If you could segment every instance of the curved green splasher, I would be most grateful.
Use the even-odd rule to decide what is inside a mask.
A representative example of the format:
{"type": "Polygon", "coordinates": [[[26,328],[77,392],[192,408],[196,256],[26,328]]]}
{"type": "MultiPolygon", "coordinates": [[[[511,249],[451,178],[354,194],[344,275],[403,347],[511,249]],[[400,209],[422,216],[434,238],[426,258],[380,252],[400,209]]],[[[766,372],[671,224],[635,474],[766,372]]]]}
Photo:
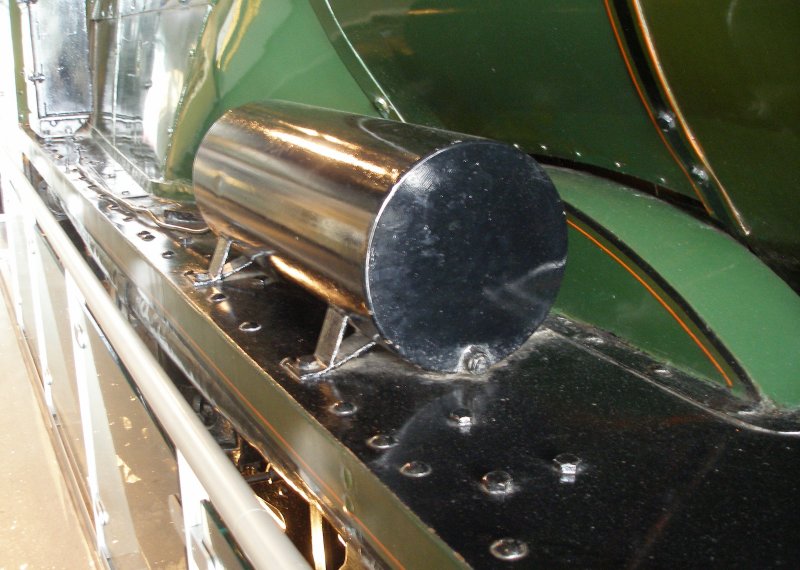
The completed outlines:
{"type": "Polygon", "coordinates": [[[271,99],[282,99],[369,115],[377,115],[375,108],[357,85],[329,42],[313,11],[307,3],[288,0],[220,0],[212,9],[197,47],[195,59],[179,110],[166,163],[167,178],[190,180],[192,163],[197,146],[214,121],[226,111],[249,102],[271,99]]]}
{"type": "MultiPolygon", "coordinates": [[[[789,355],[800,353],[800,331],[796,330],[800,321],[797,298],[781,281],[739,244],[665,204],[598,178],[555,169],[551,172],[564,199],[602,224],[656,269],[677,290],[735,356],[766,397],[783,407],[800,406],[800,385],[797,359],[789,355]],[[744,298],[759,298],[745,311],[735,309],[744,298]],[[688,257],[680,247],[665,247],[667,237],[675,244],[691,244],[688,257]]],[[[179,110],[166,164],[168,177],[188,180],[196,147],[211,124],[227,110],[249,102],[272,98],[296,101],[373,116],[379,114],[333,46],[323,25],[308,3],[285,0],[221,0],[210,10],[179,110]]],[[[672,328],[657,326],[657,307],[639,309],[650,313],[649,324],[630,313],[622,319],[612,315],[624,307],[605,304],[579,279],[568,278],[560,302],[561,310],[617,333],[638,345],[701,375],[719,381],[719,373],[692,344],[685,345],[684,333],[664,333],[672,328]]],[[[600,258],[574,250],[571,274],[590,273],[600,258]]],[[[487,134],[513,141],[516,131],[507,126],[487,134]]],[[[594,31],[595,41],[614,49],[607,30],[594,31]]],[[[447,127],[476,132],[475,124],[455,120],[447,127]]],[[[403,97],[391,101],[399,104],[408,120],[415,121],[414,106],[402,107],[403,97]]],[[[425,24],[420,27],[415,45],[424,45],[425,24]]],[[[474,22],[467,15],[459,30],[474,22]]],[[[619,303],[635,301],[636,294],[619,303]]],[[[587,19],[578,17],[573,27],[587,19]]],[[[421,123],[429,109],[420,113],[421,123]]],[[[645,139],[634,137],[636,145],[645,139]]]]}
{"type": "MultiPolygon", "coordinates": [[[[693,312],[699,322],[689,324],[699,338],[705,329],[720,342],[766,399],[780,408],[786,409],[800,407],[800,297],[760,260],[731,237],[659,200],[612,182],[564,169],[548,168],[549,173],[563,200],[590,218],[651,268],[693,312]]],[[[565,278],[555,307],[560,311],[615,333],[641,349],[724,386],[724,378],[698,346],[633,276],[577,230],[574,224],[570,233],[570,251],[565,278]]],[[[736,391],[736,380],[727,372],[736,391]]]]}

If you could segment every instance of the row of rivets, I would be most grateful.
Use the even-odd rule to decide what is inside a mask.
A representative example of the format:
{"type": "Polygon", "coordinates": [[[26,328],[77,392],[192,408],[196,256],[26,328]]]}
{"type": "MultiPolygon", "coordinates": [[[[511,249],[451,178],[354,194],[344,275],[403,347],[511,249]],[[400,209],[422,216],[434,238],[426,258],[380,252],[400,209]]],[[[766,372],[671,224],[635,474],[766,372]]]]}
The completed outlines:
{"type": "MultiPolygon", "coordinates": [[[[243,321],[238,328],[244,332],[257,332],[263,327],[260,323],[253,321],[243,321]]],[[[142,230],[136,234],[141,239],[145,241],[151,241],[156,238],[149,230],[142,230]]],[[[209,300],[213,303],[219,303],[226,300],[227,296],[223,293],[215,293],[209,296],[209,300]]],[[[184,247],[188,247],[193,241],[191,237],[183,237],[179,239],[179,244],[184,247]]],[[[164,250],[161,255],[163,258],[168,259],[174,258],[175,252],[171,250],[164,250]]],[[[265,276],[258,276],[253,278],[257,284],[264,285],[269,281],[265,276]]],[[[191,277],[196,273],[191,269],[183,272],[184,276],[191,277]]],[[[123,221],[128,222],[134,220],[134,216],[124,216],[123,221]]],[[[117,205],[113,204],[108,208],[113,209],[118,209],[117,205]]]]}

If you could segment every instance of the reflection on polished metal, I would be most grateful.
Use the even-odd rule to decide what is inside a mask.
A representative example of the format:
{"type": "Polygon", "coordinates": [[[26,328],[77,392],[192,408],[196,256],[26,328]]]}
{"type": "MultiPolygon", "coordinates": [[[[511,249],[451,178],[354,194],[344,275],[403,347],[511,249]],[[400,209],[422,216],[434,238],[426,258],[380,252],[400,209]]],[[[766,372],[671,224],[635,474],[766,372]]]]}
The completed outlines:
{"type": "Polygon", "coordinates": [[[367,445],[372,448],[378,450],[385,450],[397,446],[399,442],[396,437],[390,434],[377,434],[367,440],[367,445]]]}
{"type": "MultiPolygon", "coordinates": [[[[92,50],[94,58],[92,68],[95,97],[94,127],[97,139],[144,188],[151,190],[172,183],[167,179],[166,164],[168,150],[176,127],[177,115],[196,61],[195,50],[210,13],[210,2],[200,1],[184,4],[174,0],[148,0],[144,2],[94,2],[90,4],[92,50]]],[[[70,8],[64,12],[81,12],[70,8]]]]}
{"type": "Polygon", "coordinates": [[[117,183],[116,173],[112,170],[106,172],[104,176],[100,177],[92,166],[77,161],[75,166],[81,177],[90,183],[92,189],[113,202],[108,208],[115,209],[121,208],[129,212],[141,214],[161,228],[179,231],[192,234],[203,234],[209,231],[207,227],[185,210],[181,211],[182,206],[168,200],[151,200],[152,204],[144,205],[135,203],[132,198],[138,198],[145,195],[140,191],[131,196],[131,190],[119,189],[116,193],[110,185],[109,178],[117,183]],[[180,223],[175,220],[171,221],[170,217],[178,219],[180,223]]]}
{"type": "Polygon", "coordinates": [[[524,542],[520,540],[511,538],[504,538],[493,542],[490,548],[491,553],[498,559],[506,561],[513,561],[521,559],[528,555],[529,551],[528,545],[524,542]]]}
{"type": "Polygon", "coordinates": [[[355,414],[357,410],[357,406],[351,402],[347,401],[337,401],[332,404],[329,409],[335,415],[344,417],[349,416],[355,414]]]}
{"type": "Polygon", "coordinates": [[[411,478],[421,478],[426,477],[432,473],[432,467],[427,463],[418,460],[414,460],[406,463],[400,467],[400,473],[411,478]]]}
{"type": "Polygon", "coordinates": [[[485,474],[481,479],[481,486],[484,491],[492,495],[506,495],[514,491],[514,481],[512,477],[508,472],[501,470],[496,470],[485,474]]]}
{"type": "MultiPolygon", "coordinates": [[[[39,135],[45,137],[57,137],[70,136],[84,125],[92,106],[92,92],[89,77],[89,56],[86,14],[85,10],[74,9],[72,0],[55,0],[46,2],[25,2],[21,12],[23,20],[21,30],[26,37],[22,44],[25,55],[25,75],[32,88],[27,89],[29,108],[37,110],[29,116],[31,128],[39,135]]],[[[6,12],[8,3],[4,3],[6,12]]]]}
{"type": "Polygon", "coordinates": [[[543,321],[559,288],[566,258],[566,230],[563,208],[549,177],[532,158],[508,145],[445,131],[282,102],[251,104],[227,113],[213,126],[200,146],[193,168],[196,200],[209,226],[222,238],[235,240],[248,251],[275,252],[269,259],[277,271],[345,312],[358,330],[419,366],[432,371],[480,373],[518,348],[543,321]]]}
{"type": "MultiPolygon", "coordinates": [[[[127,302],[143,324],[224,410],[259,449],[269,451],[292,482],[341,519],[360,552],[368,532],[390,546],[398,535],[409,537],[390,550],[404,567],[496,567],[503,563],[489,549],[494,538],[513,537],[526,543],[530,551],[520,565],[557,566],[568,562],[577,567],[635,565],[645,543],[655,566],[675,567],[713,556],[729,565],[757,566],[779,554],[797,567],[798,552],[777,550],[798,535],[797,498],[800,439],[746,427],[680,398],[649,381],[664,365],[581,323],[553,316],[505,366],[496,368],[485,382],[466,377],[451,382],[419,381],[421,374],[384,351],[372,351],[351,365],[333,371],[324,383],[304,384],[293,381],[278,364],[297,337],[313,348],[317,324],[286,317],[320,307],[291,288],[272,283],[268,295],[248,277],[224,284],[227,312],[206,298],[218,289],[198,289],[183,275],[215,248],[211,236],[191,238],[191,248],[179,248],[180,238],[154,228],[158,241],[146,243],[135,236],[143,227],[139,221],[122,224],[122,214],[98,207],[98,197],[48,164],[42,170],[68,204],[78,204],[71,214],[81,227],[91,228],[95,254],[102,253],[97,242],[108,244],[116,263],[101,255],[98,264],[130,279],[127,302]],[[500,467],[517,476],[519,491],[500,500],[479,490],[478,481],[486,470],[500,467]],[[550,462],[558,450],[572,450],[591,463],[576,485],[564,485],[550,462]],[[435,473],[425,480],[409,479],[397,467],[417,457],[431,461],[435,473]],[[717,528],[720,501],[725,502],[731,532],[715,535],[713,544],[696,528],[717,528]],[[268,328],[271,342],[257,342],[261,335],[246,335],[236,329],[245,315],[268,328]],[[377,433],[397,434],[399,445],[378,454],[364,442],[377,433]],[[171,260],[159,258],[162,240],[177,252],[171,260]],[[766,462],[773,466],[769,477],[752,478],[766,462]],[[458,429],[458,417],[471,417],[472,430],[458,429]],[[581,339],[600,334],[606,342],[596,346],[581,339]],[[633,459],[648,469],[619,469],[633,459]],[[333,408],[351,413],[338,418],[330,409],[333,401],[344,401],[333,408]],[[741,552],[742,539],[760,548],[741,552]],[[565,528],[576,540],[564,546],[565,528]],[[443,498],[458,509],[442,508],[443,498]],[[249,413],[251,403],[262,416],[249,413]]],[[[677,386],[699,383],[679,368],[670,369],[677,386]]],[[[26,151],[36,157],[44,153],[32,145],[26,151]]]]}

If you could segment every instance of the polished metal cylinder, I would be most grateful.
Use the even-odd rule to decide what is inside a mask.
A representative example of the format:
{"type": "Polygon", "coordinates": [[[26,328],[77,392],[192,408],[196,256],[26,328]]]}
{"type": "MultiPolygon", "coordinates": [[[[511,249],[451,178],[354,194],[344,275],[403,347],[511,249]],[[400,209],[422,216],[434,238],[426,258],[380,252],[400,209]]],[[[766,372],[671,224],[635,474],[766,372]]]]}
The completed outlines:
{"type": "Polygon", "coordinates": [[[198,205],[211,230],[253,251],[267,251],[277,271],[355,317],[364,332],[424,369],[449,372],[488,367],[520,346],[545,318],[559,288],[566,259],[566,228],[563,208],[552,182],[535,160],[511,146],[441,130],[283,102],[265,102],[230,110],[212,126],[199,148],[194,165],[194,187],[198,205]]]}

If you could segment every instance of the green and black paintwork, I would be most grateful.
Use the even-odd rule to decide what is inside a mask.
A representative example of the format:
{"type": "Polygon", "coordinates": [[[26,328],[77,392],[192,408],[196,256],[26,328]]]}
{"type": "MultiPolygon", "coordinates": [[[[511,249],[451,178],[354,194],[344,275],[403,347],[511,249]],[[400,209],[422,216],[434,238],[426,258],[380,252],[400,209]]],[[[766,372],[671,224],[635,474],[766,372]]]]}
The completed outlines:
{"type": "Polygon", "coordinates": [[[750,399],[756,396],[785,411],[800,405],[800,299],[785,283],[798,287],[797,260],[800,253],[798,178],[800,89],[798,12],[791,1],[772,0],[769,10],[761,10],[751,1],[664,4],[647,0],[608,0],[582,3],[509,1],[500,7],[470,0],[423,1],[263,0],[252,2],[221,0],[207,8],[183,81],[163,161],[165,183],[155,188],[187,190],[194,153],[204,133],[223,112],[255,100],[282,99],[362,114],[382,115],[515,143],[542,160],[570,168],[550,169],[560,193],[572,209],[569,269],[556,309],[615,333],[635,346],[750,399]],[[613,238],[600,244],[597,234],[613,238]],[[654,288],[650,275],[663,285],[654,288]]]}
{"type": "MultiPolygon", "coordinates": [[[[501,4],[464,0],[219,0],[209,7],[185,77],[164,161],[167,181],[188,180],[201,137],[226,110],[257,100],[280,99],[441,127],[515,143],[551,166],[546,168],[568,208],[570,254],[556,311],[603,329],[763,413],[792,418],[800,406],[800,339],[798,174],[800,93],[798,11],[793,0],[733,0],[662,2],[654,0],[508,0],[501,4]],[[660,117],[671,112],[674,125],[660,117]]],[[[487,417],[517,418],[495,433],[479,424],[473,448],[455,459],[468,479],[506,462],[512,472],[537,474],[519,499],[518,533],[531,539],[535,560],[545,565],[631,565],[709,562],[715,555],[727,565],[796,562],[797,439],[743,428],[651,386],[634,371],[566,343],[551,350],[550,361],[529,358],[477,396],[487,417]],[[550,479],[549,457],[564,448],[586,454],[593,466],[575,493],[550,479]],[[752,538],[746,561],[735,552],[752,538]]],[[[368,432],[353,434],[346,419],[330,419],[328,398],[318,402],[297,382],[269,383],[249,360],[244,368],[222,332],[199,321],[187,297],[169,288],[148,295],[164,295],[163,315],[179,306],[196,340],[228,373],[204,388],[248,421],[254,432],[294,441],[291,459],[338,512],[350,513],[390,566],[461,565],[460,555],[427,542],[411,545],[420,532],[395,504],[397,496],[450,545],[474,535],[471,561],[496,565],[481,541],[497,530],[486,512],[468,513],[477,490],[465,482],[455,512],[429,502],[454,489],[434,476],[438,494],[422,494],[365,445],[368,432]],[[484,523],[464,530],[455,523],[460,516],[484,523]],[[331,444],[332,434],[349,445],[351,454],[331,444]],[[296,419],[307,411],[319,421],[315,425],[296,419]],[[384,483],[396,494],[387,499],[384,483]]],[[[378,401],[365,425],[386,421],[421,436],[399,451],[445,455],[463,443],[453,431],[432,432],[433,421],[461,400],[460,385],[431,382],[375,382],[373,371],[358,371],[338,388],[354,401],[378,401]]],[[[298,300],[286,293],[258,310],[275,311],[288,331],[270,348],[276,362],[291,351],[298,325],[288,317],[298,300]]],[[[498,517],[508,504],[497,500],[498,517]]]]}
{"type": "Polygon", "coordinates": [[[798,14],[791,2],[773,2],[772,10],[758,10],[752,2],[679,3],[667,13],[659,2],[608,0],[604,2],[505,2],[502,7],[470,0],[350,2],[335,0],[238,2],[221,0],[209,11],[178,109],[165,165],[167,178],[187,178],[201,136],[224,111],[255,100],[281,99],[435,126],[515,143],[543,161],[570,165],[572,173],[552,171],[565,202],[588,215],[641,261],[638,273],[655,272],[669,287],[662,300],[690,309],[692,331],[705,331],[725,347],[726,357],[709,357],[705,333],[690,333],[640,281],[572,227],[569,269],[557,309],[613,331],[635,345],[714,382],[734,387],[735,367],[764,399],[784,409],[800,405],[800,401],[800,299],[785,283],[798,287],[797,259],[800,255],[798,182],[800,74],[795,72],[800,36],[793,33],[798,14]],[[681,202],[706,213],[696,219],[644,194],[685,196],[681,202]],[[657,52],[650,53],[642,25],[657,52]],[[613,183],[623,174],[625,184],[613,183]]]}

